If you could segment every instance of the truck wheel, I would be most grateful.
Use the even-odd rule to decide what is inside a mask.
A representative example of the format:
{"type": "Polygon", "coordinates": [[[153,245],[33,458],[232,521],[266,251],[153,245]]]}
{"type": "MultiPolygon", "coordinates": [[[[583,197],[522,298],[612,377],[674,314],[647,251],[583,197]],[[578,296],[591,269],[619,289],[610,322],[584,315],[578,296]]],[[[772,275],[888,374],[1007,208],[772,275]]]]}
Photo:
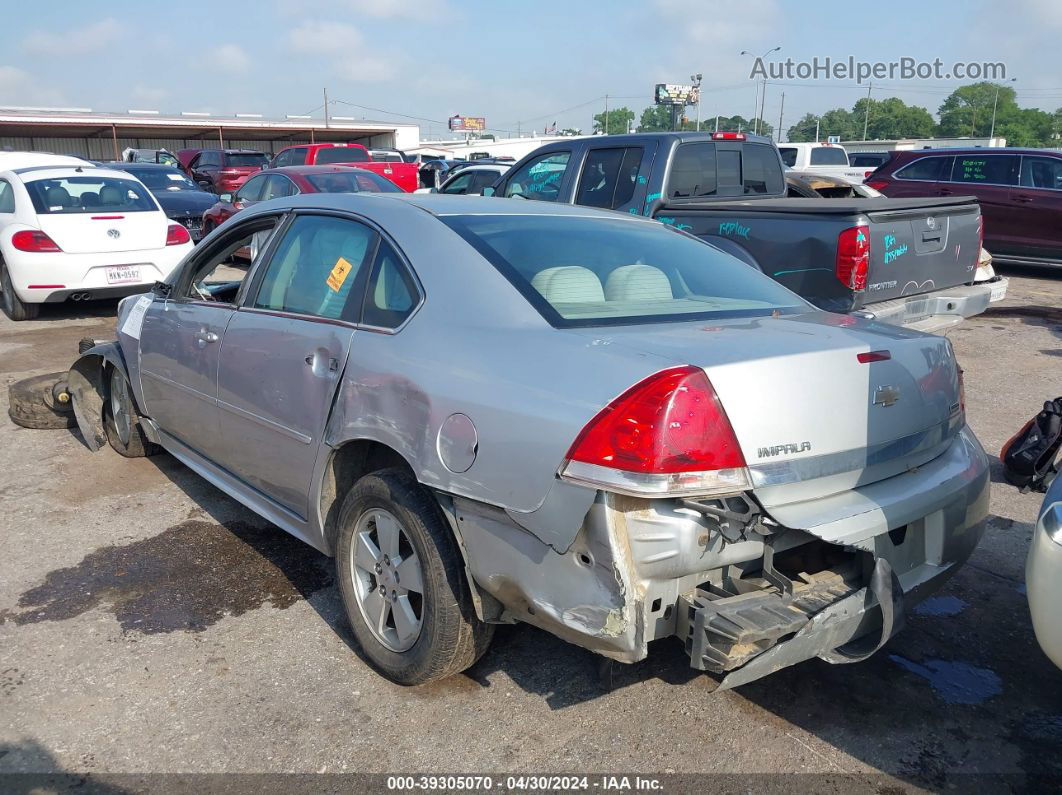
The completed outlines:
{"type": "Polygon", "coordinates": [[[4,312],[10,320],[15,321],[31,320],[39,314],[41,304],[27,303],[22,301],[16,294],[10,280],[5,263],[0,259],[0,297],[4,312]]]}
{"type": "Polygon", "coordinates": [[[374,667],[392,682],[413,686],[449,676],[469,668],[486,650],[493,634],[493,626],[480,622],[475,615],[460,553],[452,533],[432,495],[402,469],[386,469],[362,477],[347,494],[340,511],[336,555],[339,589],[355,638],[374,667]]]}
{"type": "Polygon", "coordinates": [[[22,427],[34,429],[62,429],[76,427],[77,423],[72,410],[72,405],[66,387],[66,372],[62,372],[37,376],[12,383],[9,387],[9,416],[14,423],[22,427]]]}
{"type": "Polygon", "coordinates": [[[104,427],[110,447],[123,456],[132,458],[154,455],[161,451],[160,447],[148,439],[140,422],[141,416],[134,405],[128,381],[124,374],[119,368],[111,366],[108,370],[108,397],[104,404],[104,427]]]}

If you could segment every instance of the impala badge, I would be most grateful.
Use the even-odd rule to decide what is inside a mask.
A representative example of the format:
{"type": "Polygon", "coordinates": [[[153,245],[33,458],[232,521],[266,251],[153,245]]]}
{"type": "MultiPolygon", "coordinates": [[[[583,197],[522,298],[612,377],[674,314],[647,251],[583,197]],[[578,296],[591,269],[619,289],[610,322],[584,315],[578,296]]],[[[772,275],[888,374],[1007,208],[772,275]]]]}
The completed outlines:
{"type": "Polygon", "coordinates": [[[112,239],[116,239],[120,237],[121,232],[117,229],[112,228],[107,231],[108,236],[112,238],[112,239]]]}
{"type": "Polygon", "coordinates": [[[885,407],[889,407],[896,403],[900,398],[900,394],[899,390],[891,386],[879,386],[875,391],[873,403],[885,407]]]}

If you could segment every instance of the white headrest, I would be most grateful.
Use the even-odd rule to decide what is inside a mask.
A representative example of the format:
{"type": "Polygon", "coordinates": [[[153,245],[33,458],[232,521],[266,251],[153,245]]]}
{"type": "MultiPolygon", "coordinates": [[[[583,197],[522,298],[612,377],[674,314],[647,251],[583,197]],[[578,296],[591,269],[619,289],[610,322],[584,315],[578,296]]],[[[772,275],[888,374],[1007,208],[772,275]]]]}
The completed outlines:
{"type": "Polygon", "coordinates": [[[541,271],[532,279],[532,285],[550,304],[603,302],[605,300],[600,279],[589,269],[578,266],[558,266],[541,271]]]}
{"type": "Polygon", "coordinates": [[[673,299],[673,295],[670,283],[666,275],[660,270],[654,267],[642,264],[635,264],[619,267],[609,275],[605,287],[605,298],[610,301],[659,300],[673,299]]]}

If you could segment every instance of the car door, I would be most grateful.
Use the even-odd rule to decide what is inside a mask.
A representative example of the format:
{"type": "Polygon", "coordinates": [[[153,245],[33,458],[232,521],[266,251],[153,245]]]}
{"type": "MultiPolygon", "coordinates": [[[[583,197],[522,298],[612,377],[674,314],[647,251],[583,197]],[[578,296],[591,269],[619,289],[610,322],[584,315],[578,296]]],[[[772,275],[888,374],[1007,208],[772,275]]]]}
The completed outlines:
{"type": "Polygon", "coordinates": [[[378,234],[372,227],[351,218],[327,214],[298,213],[271,247],[274,252],[260,270],[243,304],[229,321],[218,366],[218,402],[220,414],[220,438],[226,452],[225,467],[237,477],[302,518],[308,517],[308,490],[332,401],[355,330],[364,282],[378,242],[378,234]]]}
{"type": "Polygon", "coordinates": [[[566,151],[551,151],[532,158],[519,167],[514,169],[502,185],[497,195],[545,201],[556,201],[562,196],[570,179],[565,176],[570,170],[568,166],[572,152],[566,151]]]}
{"type": "Polygon", "coordinates": [[[984,154],[978,153],[956,154],[951,175],[951,182],[941,186],[941,195],[974,195],[981,206],[984,226],[985,248],[994,253],[1014,253],[1021,249],[1021,236],[1019,232],[1022,223],[1021,212],[1011,201],[1011,191],[1018,183],[1019,156],[1014,154],[984,154]]]}
{"type": "Polygon", "coordinates": [[[1022,155],[1020,169],[1019,186],[1010,191],[1010,198],[1017,217],[1014,233],[1016,249],[1015,253],[1057,259],[1062,258],[1062,158],[1043,155],[1022,155]]]}
{"type": "Polygon", "coordinates": [[[204,151],[191,164],[193,180],[210,190],[215,191],[217,174],[220,169],[220,153],[213,151],[204,151]]]}
{"type": "Polygon", "coordinates": [[[642,214],[645,205],[647,174],[650,157],[643,170],[646,150],[643,146],[631,147],[603,147],[590,149],[584,160],[576,191],[575,204],[642,214]]]}
{"type": "Polygon", "coordinates": [[[152,302],[139,331],[140,377],[146,412],[164,431],[198,455],[216,462],[224,461],[224,450],[219,430],[217,402],[217,374],[221,343],[230,320],[236,310],[236,298],[252,267],[233,257],[236,252],[247,248],[255,235],[272,230],[278,218],[266,218],[244,223],[234,222],[233,227],[201,251],[195,251],[186,262],[167,299],[152,302]]]}

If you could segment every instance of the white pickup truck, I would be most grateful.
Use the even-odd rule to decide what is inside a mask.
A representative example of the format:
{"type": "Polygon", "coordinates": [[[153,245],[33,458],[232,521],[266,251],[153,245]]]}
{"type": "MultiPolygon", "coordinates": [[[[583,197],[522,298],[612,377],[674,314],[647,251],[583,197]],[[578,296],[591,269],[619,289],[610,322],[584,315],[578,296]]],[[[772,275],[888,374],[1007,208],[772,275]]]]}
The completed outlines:
{"type": "Polygon", "coordinates": [[[873,169],[854,167],[850,165],[847,153],[843,146],[836,144],[813,142],[809,143],[794,143],[780,144],[778,148],[784,165],[792,171],[837,177],[853,184],[862,184],[865,178],[873,169]]]}

